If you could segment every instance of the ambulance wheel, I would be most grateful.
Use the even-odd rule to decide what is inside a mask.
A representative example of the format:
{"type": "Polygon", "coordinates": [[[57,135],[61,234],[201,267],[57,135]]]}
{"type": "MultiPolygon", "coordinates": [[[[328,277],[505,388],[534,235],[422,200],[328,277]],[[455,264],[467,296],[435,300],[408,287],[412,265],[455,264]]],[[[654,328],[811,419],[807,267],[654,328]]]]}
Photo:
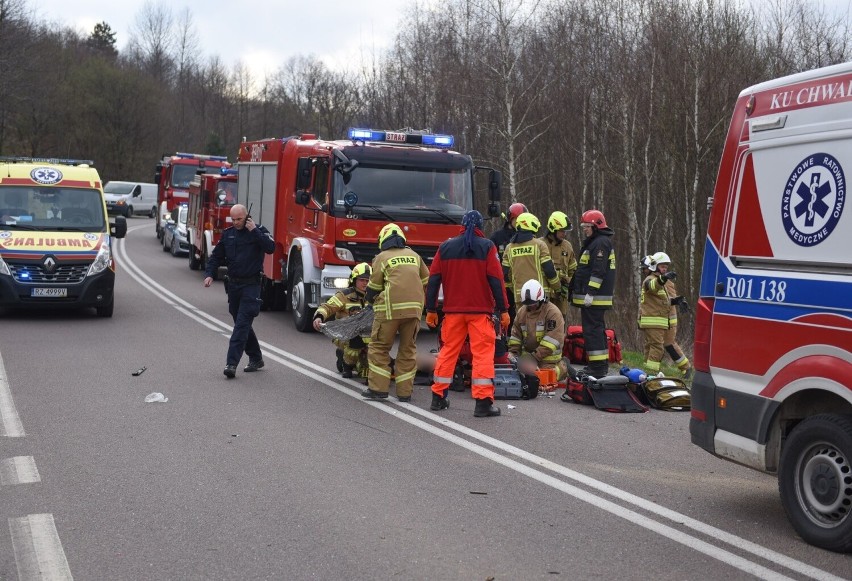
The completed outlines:
{"type": "Polygon", "coordinates": [[[803,420],[795,427],[787,438],[781,453],[778,477],[782,504],[793,527],[803,540],[813,545],[836,552],[852,552],[852,416],[843,416],[831,414],[821,414],[803,420]]]}
{"type": "Polygon", "coordinates": [[[313,327],[312,323],[313,309],[309,308],[308,303],[307,290],[304,282],[303,267],[300,260],[295,260],[290,285],[290,304],[293,314],[294,323],[297,330],[301,332],[313,332],[313,327]]]}
{"type": "Polygon", "coordinates": [[[114,298],[106,305],[96,307],[96,313],[98,317],[109,318],[113,316],[114,308],[114,298]]]}

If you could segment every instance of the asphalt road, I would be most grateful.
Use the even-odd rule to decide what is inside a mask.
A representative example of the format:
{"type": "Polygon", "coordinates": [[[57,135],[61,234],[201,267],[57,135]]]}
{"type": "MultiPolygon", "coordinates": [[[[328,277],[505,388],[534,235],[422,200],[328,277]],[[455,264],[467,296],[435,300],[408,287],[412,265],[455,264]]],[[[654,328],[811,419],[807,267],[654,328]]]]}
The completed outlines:
{"type": "MultiPolygon", "coordinates": [[[[429,411],[429,386],[416,386],[412,403],[362,401],[357,383],[340,379],[334,369],[334,347],[323,335],[296,332],[289,312],[263,312],[254,323],[268,364],[260,373],[242,374],[229,381],[222,374],[231,322],[222,285],[203,288],[201,273],[188,270],[188,260],[161,252],[151,219],[130,219],[128,237],[115,245],[119,264],[115,317],[101,320],[92,313],[3,313],[0,323],[0,519],[0,579],[476,579],[827,579],[852,577],[852,558],[811,547],[797,537],[784,516],[774,478],[716,459],[689,443],[688,413],[612,414],[550,398],[497,402],[504,410],[500,418],[474,418],[470,394],[451,393],[451,409],[438,413],[429,411]],[[146,394],[162,391],[167,403],[144,403],[146,394]]],[[[418,344],[432,348],[436,336],[424,328],[418,344]]]]}

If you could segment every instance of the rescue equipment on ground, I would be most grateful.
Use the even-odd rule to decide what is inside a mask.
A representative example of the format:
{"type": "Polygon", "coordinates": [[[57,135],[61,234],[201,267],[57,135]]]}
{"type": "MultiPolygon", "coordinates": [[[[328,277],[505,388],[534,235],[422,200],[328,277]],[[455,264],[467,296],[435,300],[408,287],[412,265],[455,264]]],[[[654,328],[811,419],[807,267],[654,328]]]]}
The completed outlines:
{"type": "Polygon", "coordinates": [[[330,321],[320,325],[321,332],[332,339],[343,341],[349,341],[357,337],[364,335],[369,336],[372,330],[374,316],[374,312],[372,308],[368,306],[353,315],[343,318],[330,321]]]}
{"type": "Polygon", "coordinates": [[[561,397],[562,401],[571,401],[585,405],[593,405],[599,410],[616,413],[642,413],[647,412],[649,408],[638,400],[628,386],[629,380],[626,376],[620,375],[608,376],[598,379],[591,376],[582,371],[573,372],[568,381],[566,391],[561,397]]]}
{"type": "MultiPolygon", "coordinates": [[[[567,357],[572,363],[583,364],[587,364],[588,360],[581,325],[572,325],[567,328],[562,354],[567,357]]],[[[609,354],[608,361],[611,363],[620,363],[622,359],[622,347],[613,328],[605,330],[609,354]]]]}

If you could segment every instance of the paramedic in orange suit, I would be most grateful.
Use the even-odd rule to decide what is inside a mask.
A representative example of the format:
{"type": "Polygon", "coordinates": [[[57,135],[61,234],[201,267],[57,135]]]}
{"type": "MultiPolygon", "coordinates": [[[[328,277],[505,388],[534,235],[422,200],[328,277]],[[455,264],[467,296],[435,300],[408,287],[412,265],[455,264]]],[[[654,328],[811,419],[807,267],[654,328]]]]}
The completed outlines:
{"type": "Polygon", "coordinates": [[[493,313],[500,311],[501,325],[504,329],[509,326],[508,304],[501,265],[498,258],[496,246],[482,234],[483,218],[477,210],[470,210],[463,216],[461,233],[441,244],[432,263],[426,293],[427,326],[434,328],[438,326],[437,303],[439,289],[443,286],[443,307],[444,317],[441,330],[442,346],[435,365],[431,409],[437,411],[450,407],[447,392],[452,380],[457,360],[465,340],[469,335],[472,355],[471,392],[476,401],[474,417],[500,416],[500,409],[494,405],[494,359],[496,334],[493,313]]]}

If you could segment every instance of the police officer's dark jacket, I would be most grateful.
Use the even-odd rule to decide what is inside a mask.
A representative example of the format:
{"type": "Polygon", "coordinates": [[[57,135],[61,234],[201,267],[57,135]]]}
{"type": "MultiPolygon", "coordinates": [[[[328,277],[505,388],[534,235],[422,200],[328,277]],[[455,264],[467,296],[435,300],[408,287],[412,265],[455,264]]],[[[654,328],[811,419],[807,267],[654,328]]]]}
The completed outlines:
{"type": "Polygon", "coordinates": [[[579,264],[571,284],[572,292],[572,305],[583,308],[585,295],[590,294],[594,296],[592,308],[608,309],[612,307],[615,282],[615,255],[612,245],[613,232],[609,227],[599,229],[584,241],[580,250],[579,264]]]}
{"type": "Polygon", "coordinates": [[[502,272],[495,245],[477,229],[470,252],[466,251],[464,233],[442,243],[433,259],[426,291],[426,310],[436,311],[439,288],[443,285],[444,302],[442,310],[446,313],[479,313],[492,314],[495,310],[503,312],[508,308],[502,272]]]}
{"type": "Polygon", "coordinates": [[[228,264],[228,276],[230,280],[239,279],[247,280],[255,277],[259,280],[259,275],[263,269],[264,254],[272,254],[275,249],[275,243],[269,231],[263,225],[256,225],[255,229],[250,231],[246,228],[238,229],[232,226],[223,231],[220,241],[212,252],[205,271],[205,276],[212,277],[219,265],[228,264]]]}

